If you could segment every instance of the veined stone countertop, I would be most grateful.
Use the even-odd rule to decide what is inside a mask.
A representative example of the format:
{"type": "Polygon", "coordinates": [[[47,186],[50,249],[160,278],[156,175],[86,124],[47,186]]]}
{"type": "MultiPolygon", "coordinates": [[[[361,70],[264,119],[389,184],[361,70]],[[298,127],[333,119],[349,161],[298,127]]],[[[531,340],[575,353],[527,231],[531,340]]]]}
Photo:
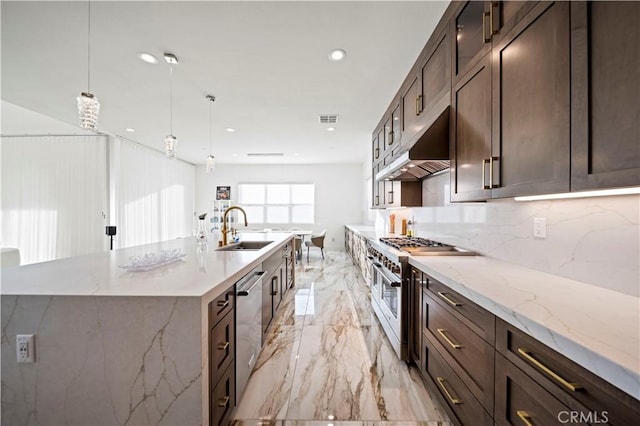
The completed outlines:
{"type": "Polygon", "coordinates": [[[1,269],[1,295],[86,296],[174,296],[215,297],[220,294],[232,283],[238,280],[292,238],[294,234],[274,232],[270,233],[241,233],[241,241],[274,241],[260,250],[244,251],[216,251],[211,240],[205,250],[199,250],[194,237],[173,240],[39,263],[1,269]],[[131,272],[118,267],[129,263],[131,256],[138,256],[168,249],[183,249],[186,255],[177,261],[146,272],[131,272]]]}
{"type": "MultiPolygon", "coordinates": [[[[409,256],[409,263],[511,324],[518,328],[607,381],[640,400],[640,298],[612,291],[581,282],[482,256],[409,256]]],[[[372,226],[348,225],[350,229],[370,239],[376,240],[380,237],[372,226]]]]}

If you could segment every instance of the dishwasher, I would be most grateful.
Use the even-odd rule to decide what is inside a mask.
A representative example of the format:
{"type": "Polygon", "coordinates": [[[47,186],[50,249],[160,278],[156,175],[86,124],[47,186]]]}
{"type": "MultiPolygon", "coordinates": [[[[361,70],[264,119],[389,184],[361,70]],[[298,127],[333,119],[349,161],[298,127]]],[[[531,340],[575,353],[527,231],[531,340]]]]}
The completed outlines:
{"type": "Polygon", "coordinates": [[[236,400],[238,404],[244,392],[247,383],[261,349],[262,329],[261,325],[262,317],[261,311],[262,301],[262,276],[265,272],[258,266],[236,283],[236,400]]]}

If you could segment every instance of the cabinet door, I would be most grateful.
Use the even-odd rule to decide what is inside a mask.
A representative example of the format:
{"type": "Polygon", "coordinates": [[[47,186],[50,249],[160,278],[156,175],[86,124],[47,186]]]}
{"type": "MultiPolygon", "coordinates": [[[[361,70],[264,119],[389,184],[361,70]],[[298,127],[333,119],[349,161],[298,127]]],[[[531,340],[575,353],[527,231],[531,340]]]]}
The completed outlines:
{"type": "Polygon", "coordinates": [[[391,137],[390,141],[394,154],[394,155],[398,152],[400,143],[402,139],[401,123],[400,119],[401,113],[401,103],[399,102],[392,111],[391,122],[391,137]]]}
{"type": "Polygon", "coordinates": [[[450,143],[451,157],[451,201],[471,201],[484,200],[491,197],[488,179],[488,163],[491,156],[491,68],[490,55],[486,55],[467,75],[464,79],[458,82],[452,90],[452,131],[450,143]]]}
{"type": "Polygon", "coordinates": [[[427,112],[435,105],[441,97],[448,93],[451,87],[451,49],[448,31],[444,31],[440,36],[436,46],[425,63],[421,70],[421,84],[422,92],[418,104],[418,115],[423,115],[427,112]]]}
{"type": "Polygon", "coordinates": [[[422,272],[413,268],[411,270],[410,284],[409,325],[409,352],[410,358],[414,361],[416,365],[421,366],[422,344],[422,295],[423,291],[422,287],[422,272]]]}
{"type": "Polygon", "coordinates": [[[390,156],[392,149],[395,147],[394,142],[393,135],[392,120],[390,116],[385,122],[383,127],[385,146],[384,153],[385,151],[385,158],[390,156]]]}
{"type": "Polygon", "coordinates": [[[488,176],[493,198],[564,192],[569,192],[570,123],[569,104],[570,100],[569,31],[569,2],[541,2],[492,49],[492,107],[492,156],[489,167],[493,173],[488,176]]]}
{"type": "Polygon", "coordinates": [[[408,143],[421,128],[418,118],[422,105],[422,97],[419,76],[415,74],[411,83],[402,96],[402,122],[403,144],[408,143]]]}
{"type": "Polygon", "coordinates": [[[571,37],[572,133],[572,162],[571,191],[601,188],[640,185],[640,2],[571,2],[572,33],[571,37]]]}
{"type": "Polygon", "coordinates": [[[262,313],[262,329],[263,335],[262,344],[264,347],[265,341],[265,335],[273,317],[272,292],[272,285],[271,278],[267,280],[263,281],[262,288],[262,305],[261,309],[262,313]]]}
{"type": "Polygon", "coordinates": [[[491,37],[487,34],[490,9],[488,5],[484,2],[478,1],[470,1],[461,5],[454,19],[455,43],[453,47],[453,71],[455,76],[462,77],[474,65],[476,61],[487,53],[491,47],[491,37]]]}

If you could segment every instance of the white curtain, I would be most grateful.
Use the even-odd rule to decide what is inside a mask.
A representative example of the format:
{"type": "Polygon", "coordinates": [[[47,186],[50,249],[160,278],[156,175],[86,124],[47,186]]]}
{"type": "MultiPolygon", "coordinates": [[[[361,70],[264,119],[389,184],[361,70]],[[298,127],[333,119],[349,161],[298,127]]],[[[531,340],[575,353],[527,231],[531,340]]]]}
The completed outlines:
{"type": "Polygon", "coordinates": [[[82,136],[41,136],[1,137],[1,203],[1,232],[0,239],[2,247],[14,247],[20,250],[21,264],[25,264],[90,253],[107,249],[107,241],[104,235],[108,206],[107,165],[107,137],[98,135],[82,136]]]}
{"type": "Polygon", "coordinates": [[[116,247],[126,247],[193,235],[194,229],[194,220],[195,166],[176,159],[171,160],[161,153],[128,141],[118,139],[116,143],[115,168],[115,190],[116,210],[112,224],[117,225],[116,247]]]}

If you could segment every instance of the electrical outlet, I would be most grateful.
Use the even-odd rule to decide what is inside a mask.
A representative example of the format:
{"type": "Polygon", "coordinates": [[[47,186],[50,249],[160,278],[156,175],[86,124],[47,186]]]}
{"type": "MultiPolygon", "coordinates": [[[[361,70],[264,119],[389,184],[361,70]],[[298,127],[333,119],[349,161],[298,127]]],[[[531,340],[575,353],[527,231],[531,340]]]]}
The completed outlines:
{"type": "Polygon", "coordinates": [[[17,363],[31,363],[35,362],[35,337],[32,333],[28,335],[16,335],[16,343],[17,363]]]}
{"type": "Polygon", "coordinates": [[[534,218],[533,225],[533,234],[534,238],[546,239],[546,218],[534,218]]]}

